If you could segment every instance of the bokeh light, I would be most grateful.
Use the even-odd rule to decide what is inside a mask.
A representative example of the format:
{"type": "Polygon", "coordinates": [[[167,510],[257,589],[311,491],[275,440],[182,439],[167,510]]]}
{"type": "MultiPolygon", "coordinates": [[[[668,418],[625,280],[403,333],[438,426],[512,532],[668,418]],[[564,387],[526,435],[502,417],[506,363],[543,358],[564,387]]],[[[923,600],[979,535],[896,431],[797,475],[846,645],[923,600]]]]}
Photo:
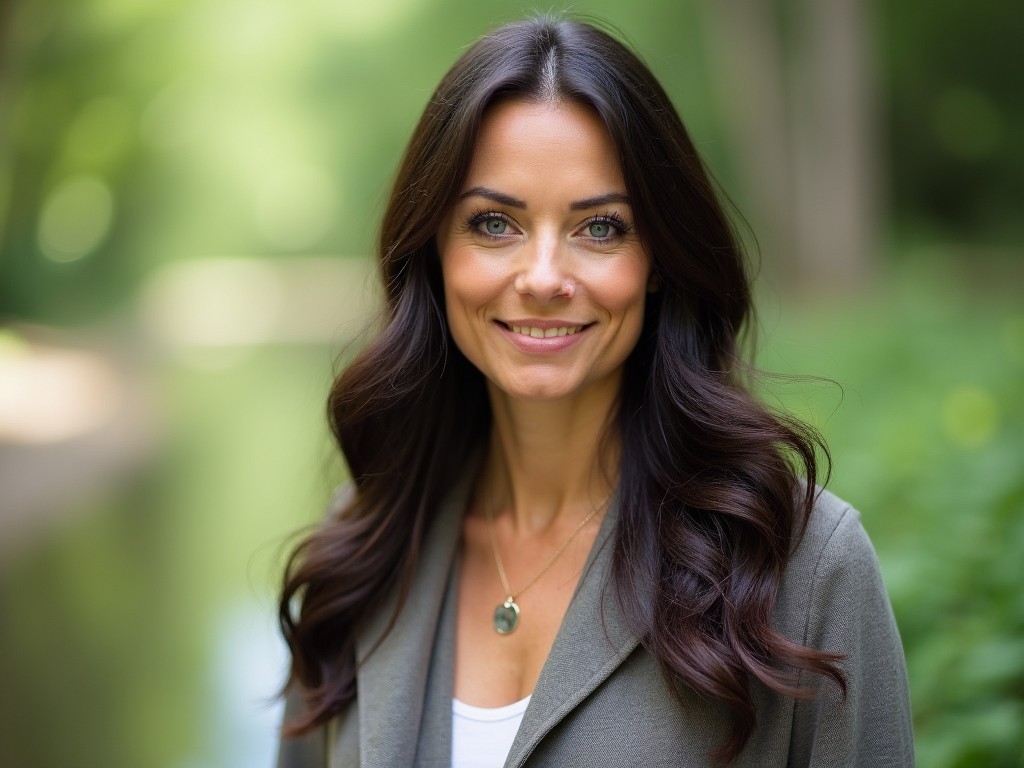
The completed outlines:
{"type": "Polygon", "coordinates": [[[49,259],[58,262],[68,262],[76,260],[93,252],[102,242],[108,233],[114,216],[114,198],[108,184],[100,178],[89,176],[78,176],[64,181],[55,188],[45,201],[39,221],[39,244],[42,251],[49,259]]]}
{"type": "Polygon", "coordinates": [[[945,429],[950,438],[963,447],[978,447],[991,440],[998,425],[998,408],[992,395],[983,389],[975,387],[959,387],[946,397],[943,414],[945,429]]]}

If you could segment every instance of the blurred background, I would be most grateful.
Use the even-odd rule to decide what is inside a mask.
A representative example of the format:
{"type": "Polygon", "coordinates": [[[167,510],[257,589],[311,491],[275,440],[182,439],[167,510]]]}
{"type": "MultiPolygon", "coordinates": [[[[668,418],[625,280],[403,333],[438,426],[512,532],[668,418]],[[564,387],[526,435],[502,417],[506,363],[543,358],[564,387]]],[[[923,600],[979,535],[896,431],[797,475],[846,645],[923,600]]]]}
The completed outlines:
{"type": "MultiPolygon", "coordinates": [[[[375,300],[368,260],[383,200],[405,141],[437,80],[467,44],[491,26],[529,13],[532,7],[492,0],[9,0],[0,5],[0,765],[192,768],[271,765],[279,713],[273,698],[286,664],[274,624],[275,592],[290,534],[318,518],[331,489],[345,475],[323,422],[324,399],[340,353],[354,343],[375,300]]],[[[576,0],[570,10],[608,20],[638,49],[672,96],[719,182],[745,218],[743,229],[759,264],[762,366],[817,378],[771,382],[764,394],[817,424],[834,450],[833,490],[856,504],[877,547],[907,651],[921,766],[1024,766],[1024,100],[1021,89],[1024,12],[1002,0],[890,3],[847,0],[576,0]]]]}

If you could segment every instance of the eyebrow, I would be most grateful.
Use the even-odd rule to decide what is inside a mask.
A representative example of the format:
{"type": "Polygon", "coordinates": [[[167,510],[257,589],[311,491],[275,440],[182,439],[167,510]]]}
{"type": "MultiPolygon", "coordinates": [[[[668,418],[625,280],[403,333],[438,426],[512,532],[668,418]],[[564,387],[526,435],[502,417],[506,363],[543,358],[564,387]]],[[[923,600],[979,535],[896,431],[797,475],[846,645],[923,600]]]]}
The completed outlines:
{"type": "Polygon", "coordinates": [[[459,196],[459,200],[474,196],[482,197],[504,205],[517,208],[526,209],[527,206],[525,202],[504,193],[486,187],[476,186],[464,192],[459,196]]]}
{"type": "MultiPolygon", "coordinates": [[[[481,186],[476,186],[465,191],[459,196],[459,200],[474,196],[482,197],[504,205],[516,208],[526,209],[527,205],[524,201],[493,189],[481,186]]],[[[630,203],[629,197],[623,193],[613,192],[572,202],[569,206],[570,210],[583,210],[613,203],[630,203]]]]}
{"type": "Polygon", "coordinates": [[[579,210],[606,205],[613,203],[620,203],[629,204],[630,202],[628,195],[620,193],[610,193],[573,202],[569,206],[571,210],[579,210]]]}

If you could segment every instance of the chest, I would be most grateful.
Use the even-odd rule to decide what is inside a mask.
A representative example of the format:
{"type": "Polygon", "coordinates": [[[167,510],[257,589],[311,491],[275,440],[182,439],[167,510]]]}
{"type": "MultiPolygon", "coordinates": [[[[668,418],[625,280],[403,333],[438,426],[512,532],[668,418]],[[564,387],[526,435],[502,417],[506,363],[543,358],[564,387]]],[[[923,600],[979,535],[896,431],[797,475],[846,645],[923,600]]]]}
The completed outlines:
{"type": "Polygon", "coordinates": [[[455,627],[454,696],[475,706],[494,707],[506,705],[530,695],[535,687],[572,599],[596,531],[585,531],[549,564],[557,545],[544,541],[519,549],[507,547],[502,557],[507,579],[519,611],[515,628],[507,634],[500,634],[495,627],[495,611],[507,597],[486,531],[469,526],[463,540],[458,575],[458,598],[455,627]]]}

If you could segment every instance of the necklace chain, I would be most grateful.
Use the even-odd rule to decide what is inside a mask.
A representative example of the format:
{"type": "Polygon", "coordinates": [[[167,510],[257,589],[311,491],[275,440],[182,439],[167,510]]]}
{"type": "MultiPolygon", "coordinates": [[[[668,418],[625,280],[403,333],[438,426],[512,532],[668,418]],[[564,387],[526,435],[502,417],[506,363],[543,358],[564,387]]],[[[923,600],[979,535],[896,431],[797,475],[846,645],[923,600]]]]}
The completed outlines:
{"type": "Polygon", "coordinates": [[[603,502],[592,510],[577,526],[566,540],[556,549],[543,566],[521,589],[514,593],[510,586],[493,529],[492,512],[490,505],[485,506],[485,515],[488,534],[498,572],[508,602],[512,603],[543,576],[581,531],[609,501],[611,497],[610,494],[603,502]]]}

